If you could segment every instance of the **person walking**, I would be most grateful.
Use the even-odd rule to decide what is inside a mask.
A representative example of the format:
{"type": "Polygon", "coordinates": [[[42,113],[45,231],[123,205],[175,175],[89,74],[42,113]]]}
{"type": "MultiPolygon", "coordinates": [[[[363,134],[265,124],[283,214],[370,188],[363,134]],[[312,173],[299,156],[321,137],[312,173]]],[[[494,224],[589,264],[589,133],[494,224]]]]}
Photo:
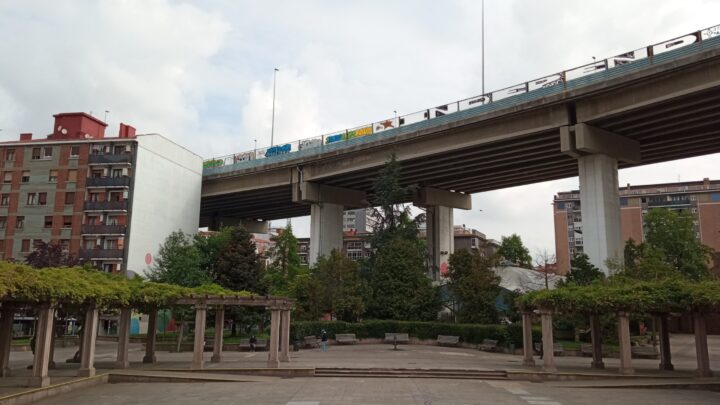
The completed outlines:
{"type": "Polygon", "coordinates": [[[322,352],[326,352],[327,338],[327,334],[325,330],[323,329],[321,332],[321,342],[322,352]]]}

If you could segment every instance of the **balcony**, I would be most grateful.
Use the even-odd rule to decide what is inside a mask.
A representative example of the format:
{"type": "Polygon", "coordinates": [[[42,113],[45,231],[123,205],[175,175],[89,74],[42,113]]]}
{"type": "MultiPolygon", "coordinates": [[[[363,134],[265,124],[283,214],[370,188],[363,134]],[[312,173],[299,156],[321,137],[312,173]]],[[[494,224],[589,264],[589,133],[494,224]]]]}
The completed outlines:
{"type": "Polygon", "coordinates": [[[124,255],[124,249],[101,249],[80,249],[79,256],[82,259],[86,260],[107,259],[117,259],[122,260],[124,255]]]}
{"type": "Polygon", "coordinates": [[[118,225],[86,224],[87,225],[82,225],[81,230],[82,234],[89,235],[124,235],[126,232],[126,225],[118,225]]]}
{"type": "Polygon", "coordinates": [[[119,164],[132,164],[132,155],[129,153],[122,153],[120,154],[91,154],[88,161],[89,165],[119,164]]]}
{"type": "Polygon", "coordinates": [[[691,205],[691,202],[688,197],[688,199],[679,199],[668,201],[648,201],[647,205],[649,206],[647,207],[661,207],[676,206],[691,205]]]}
{"type": "Polygon", "coordinates": [[[117,187],[130,187],[131,178],[128,176],[122,176],[120,177],[93,177],[87,178],[86,185],[87,188],[94,188],[117,187]]]}
{"type": "Polygon", "coordinates": [[[128,204],[127,201],[86,201],[84,204],[84,211],[127,211],[128,204]]]}

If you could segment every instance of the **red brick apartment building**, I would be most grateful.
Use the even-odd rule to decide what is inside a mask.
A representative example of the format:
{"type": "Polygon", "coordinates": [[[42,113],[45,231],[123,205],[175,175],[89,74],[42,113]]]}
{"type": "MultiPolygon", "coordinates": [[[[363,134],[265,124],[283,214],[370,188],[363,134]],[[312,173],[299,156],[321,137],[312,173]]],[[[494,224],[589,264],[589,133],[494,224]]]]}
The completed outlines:
{"type": "MultiPolygon", "coordinates": [[[[644,241],[644,216],[649,209],[660,208],[689,211],[694,217],[696,237],[715,251],[714,258],[715,272],[720,265],[720,180],[710,180],[706,178],[701,181],[632,186],[628,185],[619,189],[621,213],[621,224],[623,240],[633,239],[638,242],[644,241]]],[[[570,260],[574,254],[583,252],[582,223],[582,208],[580,204],[580,190],[560,192],[554,197],[554,220],[557,267],[559,274],[566,274],[570,268],[570,260]]]]}
{"type": "Polygon", "coordinates": [[[5,259],[23,260],[39,241],[59,243],[69,252],[103,270],[115,273],[127,270],[129,261],[136,262],[130,269],[141,272],[152,263],[155,251],[171,228],[197,232],[202,160],[158,135],[138,135],[132,126],[120,124],[118,137],[105,137],[106,123],[86,113],[65,113],[54,115],[53,132],[45,138],[36,139],[29,133],[21,133],[18,141],[0,142],[0,166],[2,181],[0,188],[0,256],[5,259]],[[163,226],[148,218],[148,210],[163,205],[163,193],[146,193],[147,183],[170,182],[171,173],[155,162],[159,153],[189,167],[195,163],[196,176],[186,178],[194,186],[166,191],[180,198],[188,197],[191,205],[178,210],[171,205],[169,212],[157,214],[158,221],[172,221],[163,226]],[[197,205],[197,212],[188,224],[178,216],[193,212],[193,205],[197,205]],[[138,235],[134,253],[131,247],[131,230],[138,235]],[[131,222],[134,214],[139,222],[131,222]],[[138,189],[143,190],[143,195],[138,195],[138,189]],[[160,226],[153,231],[147,228],[160,226]]]}

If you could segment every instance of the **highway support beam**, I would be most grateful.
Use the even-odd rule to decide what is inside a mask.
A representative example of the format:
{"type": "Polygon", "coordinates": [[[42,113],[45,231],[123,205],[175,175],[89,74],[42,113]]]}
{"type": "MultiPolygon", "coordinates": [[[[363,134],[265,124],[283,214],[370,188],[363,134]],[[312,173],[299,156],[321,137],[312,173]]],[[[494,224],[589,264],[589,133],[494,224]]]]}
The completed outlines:
{"type": "Polygon", "coordinates": [[[218,231],[227,226],[241,226],[251,233],[258,233],[265,234],[269,232],[269,222],[267,221],[243,218],[231,217],[215,217],[209,227],[209,230],[214,231],[218,231]]]}
{"type": "Polygon", "coordinates": [[[293,184],[293,202],[311,204],[311,224],[308,262],[311,266],[315,264],[320,256],[327,256],[335,249],[341,252],[343,245],[343,213],[345,209],[363,207],[368,205],[366,192],[338,187],[324,185],[311,182],[299,181],[293,184]]]}
{"type": "Polygon", "coordinates": [[[454,251],[454,223],[453,208],[469,210],[472,206],[470,195],[432,188],[421,188],[413,198],[413,204],[417,206],[424,206],[426,210],[426,222],[427,226],[426,239],[433,266],[432,273],[428,275],[435,282],[440,281],[440,276],[447,271],[449,257],[454,251]]]}
{"type": "Polygon", "coordinates": [[[618,160],[637,164],[640,160],[640,150],[638,142],[602,129],[582,123],[572,126],[560,127],[561,152],[578,159],[582,220],[582,226],[584,252],[589,256],[591,262],[609,276],[608,260],[621,262],[623,258],[623,249],[618,188],[618,160]]]}

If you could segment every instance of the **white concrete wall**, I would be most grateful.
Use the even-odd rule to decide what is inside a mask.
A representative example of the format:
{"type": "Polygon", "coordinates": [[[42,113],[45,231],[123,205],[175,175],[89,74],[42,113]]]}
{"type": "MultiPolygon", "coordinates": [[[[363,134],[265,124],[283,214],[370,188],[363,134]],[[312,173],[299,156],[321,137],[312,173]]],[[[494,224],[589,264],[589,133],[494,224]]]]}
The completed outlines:
{"type": "Polygon", "coordinates": [[[159,247],[171,232],[181,230],[186,233],[194,234],[198,231],[203,161],[201,157],[157,134],[137,135],[138,147],[132,194],[130,227],[129,232],[127,269],[141,274],[147,270],[155,260],[159,247]],[[151,255],[152,261],[149,266],[146,261],[147,254],[151,255]]]}

